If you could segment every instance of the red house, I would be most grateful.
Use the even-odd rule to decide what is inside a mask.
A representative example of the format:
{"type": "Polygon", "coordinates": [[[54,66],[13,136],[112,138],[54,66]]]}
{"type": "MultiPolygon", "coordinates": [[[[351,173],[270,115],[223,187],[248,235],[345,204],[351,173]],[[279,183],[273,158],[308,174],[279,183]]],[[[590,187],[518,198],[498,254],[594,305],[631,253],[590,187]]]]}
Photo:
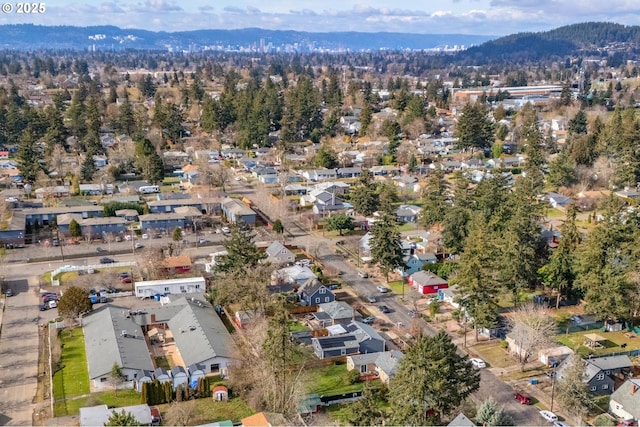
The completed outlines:
{"type": "Polygon", "coordinates": [[[419,271],[414,273],[408,277],[408,284],[421,294],[425,295],[428,294],[436,294],[438,290],[448,288],[448,282],[429,271],[419,271]]]}
{"type": "Polygon", "coordinates": [[[166,273],[171,274],[179,274],[190,273],[192,264],[189,256],[183,255],[185,256],[179,256],[169,257],[163,260],[162,266],[166,273]]]}

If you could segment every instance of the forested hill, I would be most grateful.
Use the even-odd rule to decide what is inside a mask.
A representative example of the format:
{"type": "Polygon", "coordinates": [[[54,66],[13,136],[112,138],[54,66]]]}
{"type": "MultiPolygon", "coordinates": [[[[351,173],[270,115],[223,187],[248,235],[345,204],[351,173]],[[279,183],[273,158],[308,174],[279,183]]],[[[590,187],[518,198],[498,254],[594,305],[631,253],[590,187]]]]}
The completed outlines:
{"type": "Polygon", "coordinates": [[[278,31],[255,28],[228,30],[213,29],[176,32],[158,32],[136,29],[125,29],[114,26],[77,27],[73,26],[43,26],[28,24],[0,25],[0,48],[30,50],[42,48],[84,50],[88,49],[107,50],[141,49],[150,50],[186,50],[213,49],[236,50],[256,49],[282,51],[293,46],[300,52],[321,49],[356,51],[397,50],[418,50],[438,48],[457,45],[476,45],[495,38],[494,36],[461,34],[433,34],[338,32],[317,33],[294,31],[278,31]]]}
{"type": "Polygon", "coordinates": [[[626,26],[614,23],[598,22],[587,22],[560,27],[550,31],[534,33],[520,33],[507,36],[486,42],[479,46],[473,47],[457,56],[461,61],[479,64],[506,60],[516,62],[525,62],[556,58],[561,58],[581,53],[588,54],[607,54],[604,49],[609,53],[616,50],[624,51],[630,54],[640,48],[640,26],[626,26]]]}

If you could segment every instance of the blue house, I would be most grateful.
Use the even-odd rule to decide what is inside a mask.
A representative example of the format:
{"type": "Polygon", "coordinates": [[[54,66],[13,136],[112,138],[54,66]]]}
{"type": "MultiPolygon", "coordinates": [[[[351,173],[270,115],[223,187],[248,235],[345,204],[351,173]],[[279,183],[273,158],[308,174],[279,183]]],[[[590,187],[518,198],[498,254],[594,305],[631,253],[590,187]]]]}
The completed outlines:
{"type": "Polygon", "coordinates": [[[254,227],[256,223],[256,212],[251,209],[251,208],[241,201],[236,199],[227,198],[223,200],[221,205],[222,211],[227,220],[234,224],[246,224],[254,227]]]}
{"type": "Polygon", "coordinates": [[[316,305],[324,303],[335,302],[335,295],[323,284],[316,278],[311,278],[301,285],[298,291],[301,303],[307,306],[316,305]]]}
{"type": "Polygon", "coordinates": [[[185,224],[185,217],[182,215],[174,213],[158,213],[156,214],[152,214],[142,215],[139,217],[140,221],[140,228],[143,232],[147,230],[163,231],[164,232],[173,230],[178,227],[184,230],[185,224]]]}

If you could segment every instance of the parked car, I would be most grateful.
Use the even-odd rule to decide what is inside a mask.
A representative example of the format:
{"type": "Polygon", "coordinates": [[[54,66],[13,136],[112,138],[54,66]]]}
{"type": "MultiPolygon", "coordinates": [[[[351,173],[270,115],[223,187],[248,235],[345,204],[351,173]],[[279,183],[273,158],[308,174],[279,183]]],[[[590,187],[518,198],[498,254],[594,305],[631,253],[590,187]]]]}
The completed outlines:
{"type": "Polygon", "coordinates": [[[122,242],[122,237],[118,236],[115,237],[115,242],[122,242]]]}
{"type": "Polygon", "coordinates": [[[554,421],[553,424],[554,427],[571,427],[570,425],[564,422],[560,421],[554,421]]]}
{"type": "Polygon", "coordinates": [[[376,288],[379,292],[383,293],[387,293],[391,290],[383,286],[380,285],[376,286],[376,288]]]}
{"type": "Polygon", "coordinates": [[[46,304],[40,304],[39,306],[39,310],[42,311],[46,311],[48,309],[48,305],[46,304]]]}
{"type": "Polygon", "coordinates": [[[377,302],[377,300],[375,296],[371,295],[367,295],[366,298],[366,299],[369,303],[373,303],[377,302]]]}
{"type": "Polygon", "coordinates": [[[472,358],[468,360],[470,360],[473,366],[479,369],[484,368],[486,367],[486,363],[481,359],[477,358],[472,358]]]}
{"type": "Polygon", "coordinates": [[[222,232],[222,233],[226,234],[230,233],[230,228],[225,226],[224,227],[223,226],[221,230],[222,232]]]}
{"type": "Polygon", "coordinates": [[[370,316],[363,319],[362,323],[370,325],[371,324],[374,322],[375,318],[374,316],[370,316]]]}
{"type": "Polygon", "coordinates": [[[122,284],[128,284],[132,283],[132,281],[131,277],[124,277],[119,279],[122,284]]]}
{"type": "Polygon", "coordinates": [[[362,271],[358,271],[358,273],[357,273],[359,277],[363,278],[367,278],[369,277],[367,272],[362,271]]]}
{"type": "Polygon", "coordinates": [[[125,235],[124,237],[126,241],[129,241],[133,240],[133,237],[129,234],[125,235]]]}
{"type": "Polygon", "coordinates": [[[408,313],[408,316],[411,318],[417,318],[421,317],[420,313],[416,311],[412,310],[411,309],[408,313]]]}
{"type": "Polygon", "coordinates": [[[11,288],[7,288],[5,292],[6,297],[10,297],[13,296],[13,293],[11,288]]]}
{"type": "Polygon", "coordinates": [[[539,411],[539,413],[545,420],[549,422],[553,422],[558,421],[558,417],[553,412],[546,410],[543,410],[539,411]]]}
{"type": "Polygon", "coordinates": [[[99,253],[106,251],[101,247],[96,247],[96,252],[99,253]]]}
{"type": "Polygon", "coordinates": [[[391,312],[390,308],[385,305],[382,305],[377,308],[383,313],[389,313],[391,312]]]}
{"type": "Polygon", "coordinates": [[[626,419],[628,420],[623,420],[617,423],[617,427],[634,427],[638,426],[638,420],[632,419],[626,419]]]}
{"type": "Polygon", "coordinates": [[[521,404],[530,405],[532,404],[532,401],[530,397],[522,393],[518,392],[516,392],[514,396],[515,399],[519,401],[520,401],[521,404]]]}
{"type": "Polygon", "coordinates": [[[142,239],[149,239],[149,235],[145,233],[146,234],[142,234],[142,239]]]}
{"type": "Polygon", "coordinates": [[[120,272],[118,275],[119,278],[124,278],[129,277],[129,273],[127,272],[120,272]]]}
{"type": "Polygon", "coordinates": [[[51,300],[47,302],[49,310],[57,307],[57,301],[55,300],[51,300]]]}
{"type": "Polygon", "coordinates": [[[108,257],[104,257],[100,258],[100,264],[106,264],[113,263],[116,261],[112,258],[108,257]]]}
{"type": "Polygon", "coordinates": [[[140,243],[136,243],[134,246],[135,249],[140,249],[145,248],[143,247],[145,246],[140,243]]]}

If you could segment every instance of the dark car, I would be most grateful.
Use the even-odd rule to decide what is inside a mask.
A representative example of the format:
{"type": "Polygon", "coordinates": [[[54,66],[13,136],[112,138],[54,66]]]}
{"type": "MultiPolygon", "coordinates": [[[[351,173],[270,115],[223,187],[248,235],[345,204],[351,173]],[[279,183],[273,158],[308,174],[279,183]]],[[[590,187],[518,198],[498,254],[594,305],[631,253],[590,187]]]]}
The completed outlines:
{"type": "Polygon", "coordinates": [[[377,308],[383,313],[389,313],[392,311],[386,305],[382,305],[377,308]]]}
{"type": "Polygon", "coordinates": [[[522,393],[518,392],[517,391],[514,395],[514,398],[519,401],[520,401],[521,404],[527,405],[531,405],[532,403],[532,401],[530,397],[522,393]]]}
{"type": "Polygon", "coordinates": [[[39,310],[41,311],[45,311],[49,308],[47,304],[40,304],[39,306],[39,310]]]}
{"type": "Polygon", "coordinates": [[[96,247],[96,252],[99,253],[104,252],[104,249],[101,247],[96,247]]]}
{"type": "Polygon", "coordinates": [[[129,273],[127,272],[120,272],[118,275],[118,277],[122,279],[123,278],[129,277],[129,273]]]}
{"type": "Polygon", "coordinates": [[[103,257],[99,259],[101,264],[106,264],[113,263],[116,261],[112,258],[107,257],[103,257]]]}

